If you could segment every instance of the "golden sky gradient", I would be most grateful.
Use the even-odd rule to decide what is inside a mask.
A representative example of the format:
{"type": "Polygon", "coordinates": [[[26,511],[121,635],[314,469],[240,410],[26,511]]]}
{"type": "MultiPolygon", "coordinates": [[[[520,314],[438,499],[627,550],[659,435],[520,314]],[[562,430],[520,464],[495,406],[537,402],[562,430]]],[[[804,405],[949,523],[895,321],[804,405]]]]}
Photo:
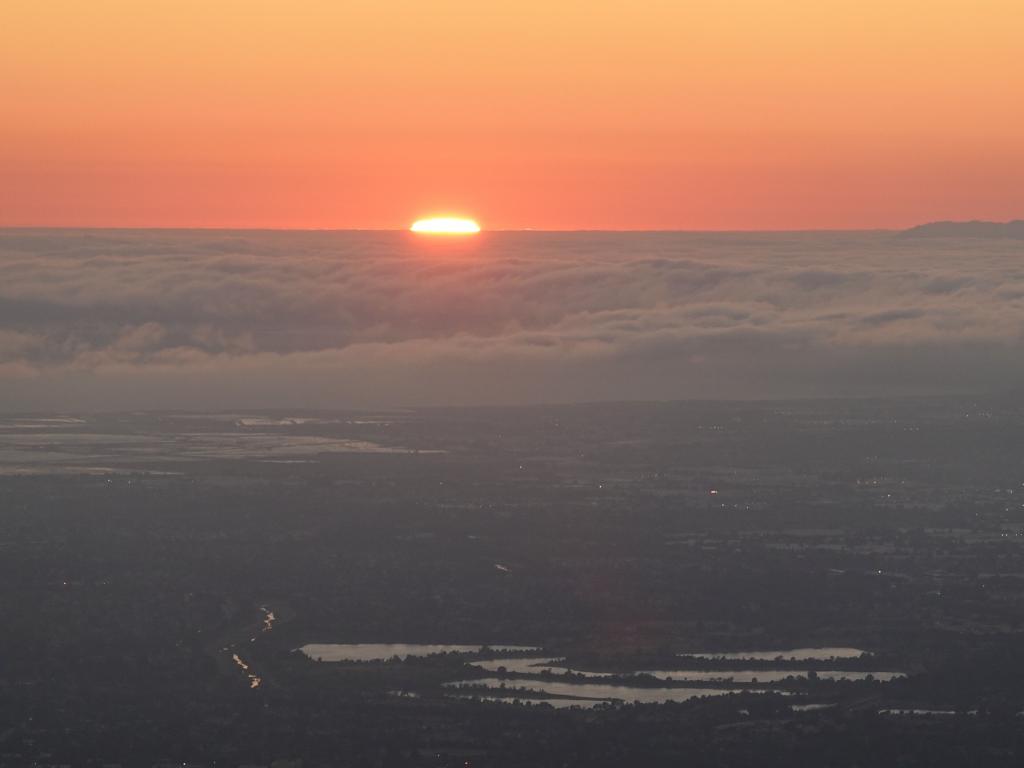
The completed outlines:
{"type": "Polygon", "coordinates": [[[1019,0],[847,2],[792,0],[651,1],[462,0],[346,2],[195,0],[3,0],[0,58],[0,225],[405,228],[415,218],[434,213],[466,213],[490,228],[701,229],[899,227],[934,218],[1024,218],[1024,12],[1019,0]]]}

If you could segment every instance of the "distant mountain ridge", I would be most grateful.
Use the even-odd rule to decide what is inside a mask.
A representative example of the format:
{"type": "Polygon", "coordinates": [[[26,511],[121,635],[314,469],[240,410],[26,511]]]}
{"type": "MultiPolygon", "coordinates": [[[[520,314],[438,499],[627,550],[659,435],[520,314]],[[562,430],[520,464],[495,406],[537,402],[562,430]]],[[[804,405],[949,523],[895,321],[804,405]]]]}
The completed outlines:
{"type": "Polygon", "coordinates": [[[1006,222],[994,222],[974,220],[961,222],[953,221],[944,221],[932,222],[920,225],[904,230],[901,234],[908,237],[962,237],[985,238],[1003,238],[1024,239],[1024,221],[1019,219],[1006,222]]]}

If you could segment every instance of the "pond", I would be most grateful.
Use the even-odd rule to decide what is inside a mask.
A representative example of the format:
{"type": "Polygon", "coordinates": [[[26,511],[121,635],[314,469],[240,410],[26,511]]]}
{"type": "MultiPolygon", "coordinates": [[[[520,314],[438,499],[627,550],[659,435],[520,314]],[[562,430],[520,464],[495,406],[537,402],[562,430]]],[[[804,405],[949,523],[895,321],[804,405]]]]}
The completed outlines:
{"type": "Polygon", "coordinates": [[[416,644],[390,644],[368,643],[339,644],[329,643],[325,644],[311,643],[302,646],[299,650],[313,660],[327,662],[356,662],[383,661],[396,657],[403,660],[412,657],[423,657],[436,654],[448,653],[475,654],[485,649],[501,652],[537,651],[536,647],[511,645],[416,644]]]}
{"type": "Polygon", "coordinates": [[[527,696],[506,696],[459,694],[451,694],[450,698],[470,699],[479,701],[512,704],[521,704],[538,705],[545,704],[557,709],[574,708],[581,708],[588,709],[607,702],[601,700],[556,698],[552,699],[542,698],[535,698],[527,696]]]}
{"type": "MultiPolygon", "coordinates": [[[[619,672],[596,672],[567,667],[562,659],[541,657],[518,657],[481,660],[473,660],[471,664],[488,672],[530,675],[563,675],[567,673],[593,679],[630,675],[647,675],[662,680],[677,682],[729,682],[750,684],[782,682],[788,678],[806,679],[809,672],[805,669],[792,668],[748,670],[720,669],[682,670],[678,669],[634,670],[619,672]]],[[[884,682],[906,676],[901,672],[886,671],[818,670],[817,677],[823,680],[842,680],[861,681],[870,678],[884,682]]]]}
{"type": "Polygon", "coordinates": [[[849,647],[808,647],[777,650],[765,650],[730,652],[706,652],[678,654],[681,656],[706,659],[752,660],[765,661],[770,661],[779,659],[801,661],[814,660],[849,659],[858,658],[868,653],[861,649],[849,647]]]}
{"type": "Polygon", "coordinates": [[[468,685],[486,688],[480,695],[495,696],[507,699],[529,697],[530,693],[540,693],[583,700],[591,699],[591,704],[615,701],[649,703],[681,702],[704,696],[720,696],[732,693],[743,693],[745,689],[701,688],[662,688],[638,687],[592,683],[577,683],[543,680],[520,680],[510,681],[497,678],[484,678],[445,683],[445,687],[459,689],[460,693],[472,695],[472,690],[464,690],[468,685]]]}

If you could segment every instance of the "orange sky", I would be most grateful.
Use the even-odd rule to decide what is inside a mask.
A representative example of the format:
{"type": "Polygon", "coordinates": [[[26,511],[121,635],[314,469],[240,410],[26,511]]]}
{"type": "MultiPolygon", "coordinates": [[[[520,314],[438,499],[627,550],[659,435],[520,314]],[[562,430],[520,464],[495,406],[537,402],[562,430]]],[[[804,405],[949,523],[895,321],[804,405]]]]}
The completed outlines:
{"type": "Polygon", "coordinates": [[[0,50],[0,225],[197,226],[393,228],[432,212],[466,213],[491,228],[796,228],[902,226],[933,218],[1024,218],[1024,13],[1019,0],[840,2],[800,0],[613,1],[499,0],[368,1],[152,0],[4,0],[0,50]]]}

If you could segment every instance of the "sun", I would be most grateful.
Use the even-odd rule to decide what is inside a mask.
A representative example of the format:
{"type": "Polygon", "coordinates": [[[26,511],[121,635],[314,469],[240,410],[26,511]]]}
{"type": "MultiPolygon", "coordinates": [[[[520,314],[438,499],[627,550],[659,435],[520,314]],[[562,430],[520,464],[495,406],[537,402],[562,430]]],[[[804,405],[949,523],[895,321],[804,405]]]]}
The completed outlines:
{"type": "Polygon", "coordinates": [[[474,219],[455,217],[432,217],[418,220],[411,225],[410,230],[417,233],[426,234],[451,235],[471,235],[480,232],[481,228],[474,219]]]}

